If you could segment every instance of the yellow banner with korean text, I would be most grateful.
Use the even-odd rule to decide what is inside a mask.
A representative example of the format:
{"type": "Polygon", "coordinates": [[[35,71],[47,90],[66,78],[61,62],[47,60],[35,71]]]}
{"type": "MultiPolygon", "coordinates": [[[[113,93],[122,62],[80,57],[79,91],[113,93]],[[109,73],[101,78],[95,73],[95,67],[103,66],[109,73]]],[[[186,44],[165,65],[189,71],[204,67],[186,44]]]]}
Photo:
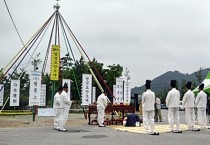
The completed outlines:
{"type": "Polygon", "coordinates": [[[51,50],[51,62],[50,75],[50,79],[53,80],[59,80],[59,74],[60,58],[60,46],[58,45],[52,45],[51,50]]]}

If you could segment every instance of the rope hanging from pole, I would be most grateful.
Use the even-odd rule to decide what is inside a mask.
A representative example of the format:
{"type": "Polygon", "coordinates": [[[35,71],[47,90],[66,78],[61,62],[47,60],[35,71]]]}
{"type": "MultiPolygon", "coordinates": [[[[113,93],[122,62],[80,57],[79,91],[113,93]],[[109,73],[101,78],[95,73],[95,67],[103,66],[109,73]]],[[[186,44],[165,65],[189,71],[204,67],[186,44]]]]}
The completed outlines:
{"type": "Polygon", "coordinates": [[[18,51],[18,52],[7,65],[3,68],[2,72],[3,74],[0,79],[0,81],[6,76],[8,72],[15,63],[13,63],[11,66],[11,63],[15,61],[16,62],[27,49],[27,48],[31,43],[33,40],[35,36],[36,38],[36,36],[42,29],[42,28],[46,26],[54,14],[52,15],[51,15],[49,19],[41,26],[43,27],[40,27],[40,28],[29,40],[21,49],[21,50],[18,51]],[[8,69],[5,73],[6,68],[8,68],[8,69]]]}
{"type": "Polygon", "coordinates": [[[98,80],[95,75],[91,68],[87,62],[87,61],[84,56],[81,50],[80,51],[80,46],[79,48],[78,44],[73,36],[71,32],[71,30],[63,18],[62,15],[60,15],[62,19],[64,22],[64,23],[68,29],[69,33],[72,38],[72,39],[74,42],[77,48],[81,55],[84,59],[87,65],[89,70],[93,76],[94,79],[98,86],[102,93],[104,91],[98,80]]]}
{"type": "Polygon", "coordinates": [[[20,40],[24,47],[24,43],[17,28],[14,21],[9,9],[8,4],[7,6],[6,0],[4,0],[5,5],[9,14],[10,18],[11,19],[17,33],[20,40]]]}
{"type": "MultiPolygon", "coordinates": [[[[63,32],[65,44],[67,49],[69,59],[72,59],[70,57],[70,53],[68,49],[69,48],[71,52],[74,62],[76,62],[76,59],[75,59],[73,51],[72,51],[70,43],[65,30],[64,27],[64,26],[61,20],[60,16],[59,14],[59,18],[61,25],[61,27],[63,32]]],[[[77,90],[77,91],[79,98],[81,98],[80,95],[80,93],[77,81],[75,73],[73,69],[72,68],[73,72],[73,75],[75,83],[77,90]]]]}
{"type": "MultiPolygon", "coordinates": [[[[28,62],[24,68],[23,71],[25,70],[25,69],[31,61],[31,59],[34,57],[32,57],[35,53],[37,49],[44,37],[44,36],[46,33],[50,25],[51,21],[50,21],[48,25],[41,38],[33,52],[31,57],[30,58],[28,62]]],[[[52,19],[51,18],[51,20],[52,20],[52,19]]]]}
{"type": "MultiPolygon", "coordinates": [[[[24,43],[21,37],[16,25],[11,14],[8,6],[6,2],[6,0],[4,0],[5,5],[6,7],[11,20],[15,29],[22,44],[24,47],[24,43]]],[[[29,53],[29,54],[31,57],[33,56],[29,53]]]]}
{"type": "MultiPolygon", "coordinates": [[[[108,90],[112,95],[115,99],[115,97],[113,95],[112,91],[110,89],[107,85],[103,78],[101,76],[99,72],[98,71],[93,63],[90,62],[92,62],[87,54],[81,45],[72,31],[62,16],[61,14],[61,17],[65,24],[68,29],[69,32],[72,37],[73,41],[74,41],[76,46],[83,57],[85,58],[80,49],[78,48],[81,48],[83,52],[88,59],[91,64],[92,64],[94,65],[92,65],[97,74],[108,90]]],[[[88,65],[91,70],[89,71],[93,74],[94,74],[93,76],[95,80],[96,79],[97,80],[96,83],[97,83],[99,87],[102,92],[104,91],[100,84],[97,79],[95,75],[91,68],[89,64],[88,65]]]]}
{"type": "Polygon", "coordinates": [[[74,41],[75,44],[82,57],[83,57],[87,65],[89,70],[93,76],[93,77],[96,82],[98,86],[102,93],[104,91],[98,80],[95,75],[91,68],[87,62],[87,59],[86,61],[85,57],[82,52],[79,48],[79,47],[74,39],[71,34],[70,32],[70,36],[71,35],[73,41],[74,41]]]}
{"type": "MultiPolygon", "coordinates": [[[[42,26],[29,40],[23,47],[15,56],[3,70],[3,75],[0,79],[0,81],[5,77],[8,72],[12,67],[19,59],[24,53],[24,52],[28,49],[28,51],[27,51],[18,64],[13,71],[9,77],[10,78],[7,78],[5,83],[4,84],[0,89],[0,91],[2,90],[11,78],[12,77],[14,73],[17,69],[27,54],[28,54],[32,47],[35,43],[46,27],[48,28],[54,14],[54,12],[50,17],[42,26]],[[6,72],[5,71],[4,73],[5,69],[14,61],[14,63],[10,66],[6,72]],[[15,59],[15,62],[14,59],[17,57],[16,61],[15,59]],[[29,49],[27,48],[30,46],[30,48],[29,49]]],[[[8,97],[4,105],[1,109],[1,111],[3,110],[6,104],[10,97],[8,97]]],[[[38,46],[41,43],[39,42],[35,50],[36,50],[38,46]]],[[[44,33],[43,35],[45,34],[47,30],[46,29],[44,33]]],[[[20,79],[22,75],[20,75],[19,78],[20,79]]],[[[42,40],[43,36],[41,39],[40,41],[42,40]]],[[[30,55],[31,57],[29,58],[32,58],[32,56],[30,55]]]]}
{"type": "MultiPolygon", "coordinates": [[[[42,73],[46,72],[45,71],[48,58],[48,56],[50,51],[51,45],[52,37],[54,30],[53,32],[55,25],[55,18],[54,20],[51,32],[49,41],[48,46],[48,48],[45,55],[45,58],[42,70],[42,73]]],[[[56,14],[55,12],[54,15],[56,14]]]]}
{"type": "MultiPolygon", "coordinates": [[[[14,70],[4,84],[0,89],[1,92],[2,89],[8,82],[13,75],[13,74],[16,70],[17,68],[21,63],[27,54],[31,49],[34,44],[42,33],[45,28],[50,21],[50,19],[53,17],[51,16],[49,20],[48,18],[48,22],[47,20],[44,25],[39,29],[27,43],[28,44],[24,46],[21,50],[24,48],[24,49],[20,55],[19,53],[19,55],[15,61],[14,62],[12,61],[10,61],[14,63],[9,67],[7,71],[1,76],[0,81],[4,78],[9,71],[14,65],[21,57],[24,53],[25,51],[25,55],[24,55],[21,60],[15,68],[14,70]],[[30,45],[30,48],[28,49],[28,48],[30,45]],[[29,50],[28,51],[26,51],[27,49],[29,50]]],[[[19,52],[21,52],[20,50],[19,52]]]]}

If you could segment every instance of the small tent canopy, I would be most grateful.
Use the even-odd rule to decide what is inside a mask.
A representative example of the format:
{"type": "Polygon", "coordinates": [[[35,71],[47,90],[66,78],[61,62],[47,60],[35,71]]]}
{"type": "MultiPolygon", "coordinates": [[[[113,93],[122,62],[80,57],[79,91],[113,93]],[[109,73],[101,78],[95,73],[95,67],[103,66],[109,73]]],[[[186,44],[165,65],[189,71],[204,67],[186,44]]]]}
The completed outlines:
{"type": "MultiPolygon", "coordinates": [[[[204,83],[204,89],[203,89],[205,93],[208,93],[206,94],[210,95],[210,73],[209,71],[206,77],[202,83],[204,83]]],[[[193,91],[197,96],[198,91],[198,87],[200,86],[196,87],[193,91]]]]}

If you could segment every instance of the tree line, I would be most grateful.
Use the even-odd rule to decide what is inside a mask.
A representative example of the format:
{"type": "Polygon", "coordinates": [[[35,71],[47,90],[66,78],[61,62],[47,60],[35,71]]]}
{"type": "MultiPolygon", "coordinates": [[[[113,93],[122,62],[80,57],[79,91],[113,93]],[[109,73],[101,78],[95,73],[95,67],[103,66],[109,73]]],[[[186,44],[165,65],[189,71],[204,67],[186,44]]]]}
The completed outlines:
{"type": "MultiPolygon", "coordinates": [[[[98,62],[95,58],[90,62],[86,63],[83,57],[82,57],[74,62],[73,61],[69,56],[67,53],[65,56],[61,58],[60,65],[59,80],[55,82],[55,88],[57,89],[62,83],[62,79],[70,79],[72,80],[71,87],[71,99],[74,100],[78,100],[79,103],[81,99],[81,96],[82,74],[86,74],[84,73],[90,74],[89,67],[91,68],[99,81],[103,88],[107,88],[106,87],[103,82],[106,82],[107,86],[109,86],[110,90],[113,90],[113,86],[116,82],[116,77],[118,77],[122,76],[123,68],[122,66],[118,64],[116,65],[114,64],[106,66],[102,63],[98,62]],[[102,81],[98,75],[97,76],[98,72],[100,74],[103,79],[102,81]]],[[[21,68],[19,70],[15,70],[12,76],[11,77],[11,79],[19,79],[20,81],[20,106],[15,108],[18,109],[27,109],[29,98],[29,73],[21,68]]],[[[42,84],[46,84],[46,106],[51,106],[53,96],[56,92],[52,92],[52,82],[50,79],[50,74],[48,73],[43,73],[42,76],[42,84]]],[[[6,76],[0,82],[0,84],[5,84],[4,87],[4,103],[10,94],[10,81],[8,81],[8,77],[12,74],[10,74],[6,76]]],[[[93,79],[93,83],[92,86],[96,86],[96,95],[98,96],[101,92],[97,85],[95,81],[93,79]]],[[[9,105],[9,100],[6,105],[5,109],[12,109],[9,105]]],[[[2,75],[2,73],[0,73],[0,78],[2,75]]]]}

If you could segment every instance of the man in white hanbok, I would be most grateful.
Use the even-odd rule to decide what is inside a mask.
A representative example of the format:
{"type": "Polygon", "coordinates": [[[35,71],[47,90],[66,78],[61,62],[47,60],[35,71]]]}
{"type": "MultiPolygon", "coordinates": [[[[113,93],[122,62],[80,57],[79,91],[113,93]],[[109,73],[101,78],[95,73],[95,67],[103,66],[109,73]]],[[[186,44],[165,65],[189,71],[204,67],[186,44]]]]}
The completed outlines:
{"type": "Polygon", "coordinates": [[[105,127],[104,122],[104,120],[105,110],[109,102],[110,102],[107,96],[108,93],[105,91],[97,98],[97,110],[98,114],[97,115],[97,120],[100,128],[101,127],[105,127]]]}
{"type": "Polygon", "coordinates": [[[198,124],[199,124],[201,129],[207,128],[206,127],[206,113],[207,99],[207,95],[203,90],[204,86],[203,82],[199,87],[199,93],[198,93],[196,98],[195,105],[197,108],[197,113],[198,117],[197,115],[198,124]]]}
{"type": "Polygon", "coordinates": [[[195,109],[194,111],[195,103],[195,96],[193,92],[191,90],[192,82],[190,81],[189,80],[185,86],[187,90],[188,91],[184,94],[183,99],[183,105],[185,108],[185,116],[187,125],[189,130],[195,131],[199,131],[199,130],[195,128],[195,109]]]}
{"type": "Polygon", "coordinates": [[[60,97],[60,105],[62,109],[63,109],[61,118],[59,122],[59,129],[57,130],[62,131],[66,131],[68,130],[64,128],[65,125],[68,119],[69,112],[70,106],[71,108],[72,101],[70,101],[70,99],[67,94],[68,90],[68,85],[65,83],[63,87],[63,90],[60,97]]]}
{"type": "Polygon", "coordinates": [[[60,103],[60,95],[62,91],[62,86],[59,88],[58,89],[54,97],[53,107],[55,116],[54,117],[54,129],[56,130],[60,129],[58,128],[59,122],[59,121],[61,118],[62,108],[61,110],[60,103]]]}
{"type": "Polygon", "coordinates": [[[150,86],[151,81],[150,80],[146,80],[146,85],[145,83],[146,90],[142,95],[142,102],[143,118],[143,124],[145,129],[147,133],[150,133],[150,135],[159,135],[159,132],[155,132],[154,129],[155,128],[154,121],[154,112],[155,108],[154,107],[156,99],[155,97],[155,93],[150,90],[150,88],[151,84],[150,86]]]}
{"type": "Polygon", "coordinates": [[[173,88],[168,92],[166,99],[166,105],[168,108],[168,121],[171,128],[171,132],[172,131],[175,133],[182,133],[182,131],[180,129],[180,122],[179,113],[180,97],[180,92],[176,89],[176,85],[177,81],[175,80],[171,80],[170,86],[173,88]],[[174,124],[176,124],[176,129],[174,129],[174,124]]]}

